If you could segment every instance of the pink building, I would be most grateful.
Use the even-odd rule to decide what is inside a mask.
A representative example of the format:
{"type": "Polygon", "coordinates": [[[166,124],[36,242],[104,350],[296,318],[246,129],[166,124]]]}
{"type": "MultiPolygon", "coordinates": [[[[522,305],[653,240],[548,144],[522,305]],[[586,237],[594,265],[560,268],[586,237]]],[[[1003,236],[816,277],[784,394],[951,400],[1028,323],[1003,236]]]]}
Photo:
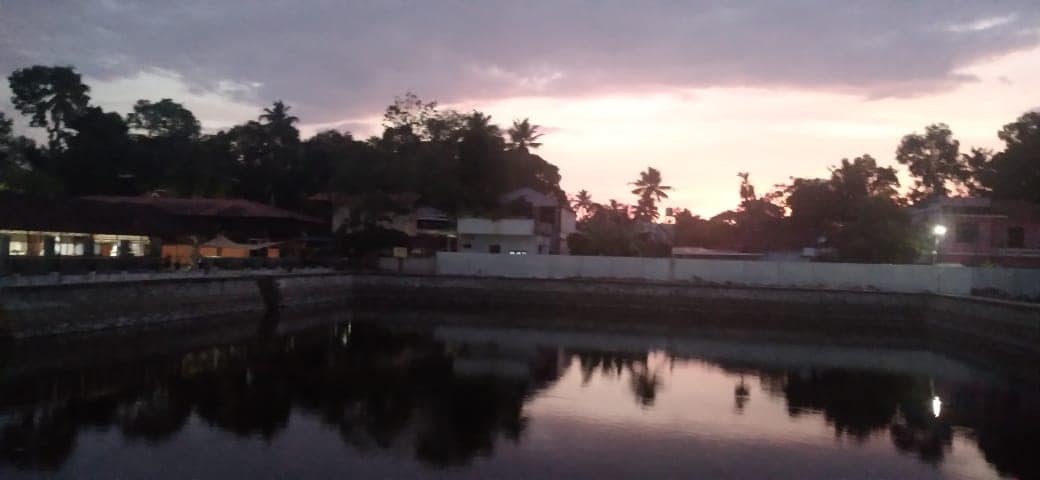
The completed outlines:
{"type": "Polygon", "coordinates": [[[927,225],[930,233],[935,225],[946,226],[946,234],[939,236],[938,253],[940,263],[960,263],[966,265],[997,265],[1009,267],[1021,267],[1040,268],[1040,205],[1025,202],[992,200],[987,198],[937,198],[926,202],[913,210],[914,222],[927,225]]]}

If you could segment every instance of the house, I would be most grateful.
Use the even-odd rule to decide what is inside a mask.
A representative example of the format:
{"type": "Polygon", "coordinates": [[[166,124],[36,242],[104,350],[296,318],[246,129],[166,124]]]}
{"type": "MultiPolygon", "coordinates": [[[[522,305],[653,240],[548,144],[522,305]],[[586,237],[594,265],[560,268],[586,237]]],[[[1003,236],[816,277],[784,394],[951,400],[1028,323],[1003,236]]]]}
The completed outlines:
{"type": "Polygon", "coordinates": [[[936,197],[912,209],[912,217],[915,223],[928,227],[928,232],[935,232],[937,261],[943,263],[960,263],[966,265],[983,265],[990,264],[1011,267],[1023,267],[1040,268],[1040,205],[1017,201],[1007,201],[984,198],[958,198],[936,197]],[[934,230],[935,226],[945,227],[934,230]]]}
{"type": "Polygon", "coordinates": [[[409,256],[418,257],[432,256],[436,251],[453,251],[457,249],[455,222],[454,217],[439,209],[422,205],[417,194],[407,193],[373,196],[325,193],[314,195],[308,199],[312,202],[326,205],[332,234],[357,232],[371,225],[381,228],[400,232],[408,237],[403,246],[409,256]],[[357,218],[364,215],[373,215],[377,218],[357,218]]]}
{"type": "Polygon", "coordinates": [[[400,239],[408,256],[430,256],[439,251],[452,251],[515,254],[567,254],[566,237],[575,231],[575,215],[566,202],[530,188],[523,188],[504,195],[499,199],[500,207],[492,213],[455,217],[444,211],[422,204],[416,194],[404,193],[369,196],[359,195],[320,194],[310,197],[311,202],[327,205],[333,233],[350,233],[374,226],[406,234],[407,238],[400,239]]]}
{"type": "Polygon", "coordinates": [[[312,232],[323,232],[326,228],[323,221],[285,210],[241,199],[225,199],[100,196],[73,198],[47,198],[6,192],[0,195],[0,256],[131,257],[154,256],[185,265],[202,257],[278,257],[287,249],[298,250],[312,232]]]}
{"type": "Polygon", "coordinates": [[[478,216],[460,217],[457,224],[459,251],[468,252],[522,255],[533,254],[568,254],[566,237],[576,231],[576,216],[567,203],[553,195],[542,193],[530,188],[522,188],[502,196],[499,201],[503,207],[498,217],[478,216]]]}

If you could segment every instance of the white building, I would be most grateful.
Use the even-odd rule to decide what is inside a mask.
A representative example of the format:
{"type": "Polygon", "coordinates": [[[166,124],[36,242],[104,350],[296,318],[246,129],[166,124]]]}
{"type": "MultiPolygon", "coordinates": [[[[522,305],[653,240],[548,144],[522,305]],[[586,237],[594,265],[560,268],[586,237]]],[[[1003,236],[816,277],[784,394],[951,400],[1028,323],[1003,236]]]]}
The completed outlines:
{"type": "Polygon", "coordinates": [[[528,213],[510,215],[502,218],[460,217],[457,223],[459,252],[494,253],[519,255],[536,254],[568,254],[566,237],[575,232],[576,217],[565,201],[529,188],[523,188],[505,195],[501,199],[502,204],[515,204],[520,203],[531,206],[528,213]]]}

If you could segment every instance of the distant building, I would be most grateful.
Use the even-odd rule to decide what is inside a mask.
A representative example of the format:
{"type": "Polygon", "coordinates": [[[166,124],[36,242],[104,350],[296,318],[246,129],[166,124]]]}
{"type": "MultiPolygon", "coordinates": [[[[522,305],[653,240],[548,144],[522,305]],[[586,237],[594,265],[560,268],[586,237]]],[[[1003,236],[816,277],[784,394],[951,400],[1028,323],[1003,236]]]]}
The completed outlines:
{"type": "Polygon", "coordinates": [[[49,256],[114,257],[155,256],[186,264],[200,257],[278,257],[286,250],[299,250],[310,235],[326,231],[325,222],[289,211],[242,199],[220,199],[101,196],[74,198],[46,198],[10,193],[0,194],[0,256],[49,256]]]}
{"type": "Polygon", "coordinates": [[[359,231],[372,225],[406,234],[408,238],[406,248],[408,256],[430,256],[439,251],[453,251],[523,255],[530,254],[567,254],[566,237],[575,232],[576,217],[567,202],[529,188],[522,188],[500,197],[500,208],[489,214],[463,216],[457,219],[448,213],[422,204],[418,195],[410,193],[384,195],[375,199],[364,195],[317,194],[309,198],[312,202],[328,205],[328,215],[333,233],[342,234],[359,231]],[[358,218],[361,211],[365,215],[377,215],[378,218],[358,218]],[[372,207],[376,199],[381,206],[378,210],[372,207]]]}
{"type": "MultiPolygon", "coordinates": [[[[385,210],[377,214],[378,218],[371,219],[371,223],[381,228],[398,231],[408,236],[407,245],[403,245],[409,256],[415,257],[430,256],[439,251],[455,251],[457,247],[456,223],[454,217],[439,209],[421,205],[417,194],[406,193],[386,195],[382,200],[386,203],[385,210]]],[[[357,218],[358,212],[371,207],[364,204],[372,200],[363,195],[345,195],[325,193],[312,196],[309,200],[313,202],[328,205],[331,232],[343,234],[359,231],[366,227],[367,222],[357,218]]]]}
{"type": "Polygon", "coordinates": [[[459,251],[465,252],[522,255],[535,254],[568,254],[566,237],[576,231],[576,216],[565,201],[529,188],[523,188],[502,196],[500,200],[503,207],[501,217],[459,217],[457,224],[459,251]]]}
{"type": "Polygon", "coordinates": [[[113,205],[77,198],[48,198],[9,192],[0,192],[0,257],[41,257],[64,256],[125,257],[148,255],[155,239],[174,235],[175,231],[172,218],[163,211],[140,205],[113,205]]]}
{"type": "Polygon", "coordinates": [[[911,211],[915,223],[927,226],[929,233],[936,224],[946,227],[946,233],[938,238],[938,261],[942,263],[959,263],[967,265],[981,265],[990,264],[1011,267],[1025,267],[1040,268],[1040,206],[1026,202],[992,200],[987,198],[954,198],[940,197],[925,202],[911,211]]]}

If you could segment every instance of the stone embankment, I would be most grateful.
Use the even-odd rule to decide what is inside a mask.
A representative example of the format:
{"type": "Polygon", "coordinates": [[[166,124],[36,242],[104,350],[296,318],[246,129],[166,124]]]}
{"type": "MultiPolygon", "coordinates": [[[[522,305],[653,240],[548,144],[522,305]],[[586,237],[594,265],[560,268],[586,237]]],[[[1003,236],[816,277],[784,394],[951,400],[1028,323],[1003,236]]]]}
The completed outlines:
{"type": "Polygon", "coordinates": [[[988,356],[1016,358],[1040,355],[1040,305],[960,296],[829,289],[692,285],[667,282],[556,279],[518,279],[432,275],[401,275],[318,272],[77,282],[6,286],[0,289],[0,336],[24,337],[138,326],[211,317],[215,322],[235,315],[312,308],[400,308],[418,312],[459,311],[479,312],[491,324],[511,321],[510,317],[543,318],[559,327],[608,328],[620,321],[641,324],[647,331],[708,333],[714,331],[760,329],[797,335],[807,332],[828,334],[837,343],[883,331],[889,339],[895,331],[910,339],[940,339],[944,345],[969,345],[988,356]]]}

